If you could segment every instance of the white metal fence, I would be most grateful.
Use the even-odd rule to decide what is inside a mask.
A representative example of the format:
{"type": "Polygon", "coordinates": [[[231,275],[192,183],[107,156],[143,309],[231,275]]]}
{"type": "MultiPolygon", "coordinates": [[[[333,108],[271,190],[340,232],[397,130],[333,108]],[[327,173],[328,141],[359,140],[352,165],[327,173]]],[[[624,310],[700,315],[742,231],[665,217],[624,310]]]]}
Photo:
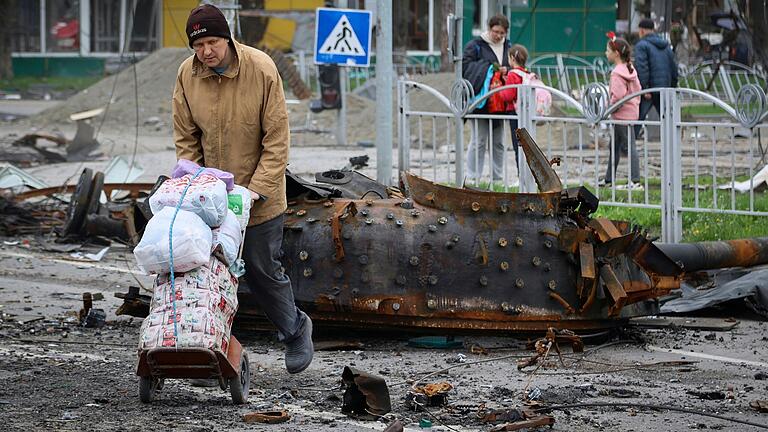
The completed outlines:
{"type": "Polygon", "coordinates": [[[696,89],[659,89],[645,90],[608,106],[605,87],[595,84],[586,87],[581,102],[560,89],[544,86],[552,95],[557,108],[551,116],[539,116],[535,109],[535,85],[506,86],[493,92],[514,87],[518,89],[518,109],[515,115],[476,114],[474,109],[482,100],[474,100],[466,82],[456,82],[449,97],[426,85],[401,79],[398,83],[398,101],[399,169],[410,171],[438,182],[465,184],[469,180],[469,186],[535,193],[536,187],[521,150],[516,164],[511,142],[512,121],[526,128],[549,159],[559,157],[560,163],[554,167],[566,186],[587,185],[600,196],[602,205],[654,209],[661,212],[663,241],[681,241],[683,213],[697,212],[768,216],[768,197],[754,188],[761,179],[754,176],[767,164],[762,138],[768,130],[765,95],[758,86],[745,84],[735,96],[735,106],[696,89]],[[657,93],[660,100],[659,120],[629,121],[612,119],[612,114],[631,98],[657,93]],[[617,133],[630,132],[637,127],[641,132],[636,140],[638,163],[634,169],[628,157],[613,149],[617,133]],[[501,151],[490,145],[484,155],[478,149],[475,159],[466,154],[471,142],[487,132],[487,142],[493,142],[494,126],[501,128],[501,151]],[[721,109],[719,118],[697,119],[686,114],[684,110],[693,101],[712,105],[721,109]],[[619,161],[612,183],[603,186],[600,179],[617,157],[619,161]],[[494,179],[491,174],[494,157],[498,158],[502,167],[501,178],[494,179]],[[467,160],[484,161],[483,166],[467,167],[467,160]],[[746,192],[738,192],[732,186],[740,181],[746,192]],[[467,172],[479,172],[475,179],[467,180],[467,172]],[[428,98],[435,102],[430,104],[423,102],[428,98]]]}

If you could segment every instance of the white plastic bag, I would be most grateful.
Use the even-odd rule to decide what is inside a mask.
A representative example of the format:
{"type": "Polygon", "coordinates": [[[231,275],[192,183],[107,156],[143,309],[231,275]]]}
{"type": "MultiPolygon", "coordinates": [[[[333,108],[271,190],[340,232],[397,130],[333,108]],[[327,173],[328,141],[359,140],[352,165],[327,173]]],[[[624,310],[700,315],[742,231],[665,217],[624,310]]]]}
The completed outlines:
{"type": "MultiPolygon", "coordinates": [[[[212,246],[212,235],[211,228],[205,224],[201,218],[189,211],[179,210],[174,223],[173,234],[173,250],[174,272],[186,272],[206,264],[210,261],[210,254],[212,246]]],[[[169,234],[170,224],[176,209],[170,207],[166,207],[154,214],[147,225],[141,240],[134,250],[134,254],[139,268],[146,273],[168,273],[170,268],[169,234]]]]}
{"type": "Polygon", "coordinates": [[[235,185],[232,191],[228,195],[228,204],[229,210],[232,210],[240,224],[242,231],[246,228],[249,220],[252,200],[250,192],[247,188],[237,185],[235,185]]]}
{"type": "Polygon", "coordinates": [[[221,245],[223,253],[228,265],[234,264],[238,257],[240,246],[243,240],[240,223],[232,210],[228,210],[225,219],[221,226],[212,230],[213,238],[212,244],[214,249],[217,245],[221,245]]]}
{"type": "Polygon", "coordinates": [[[187,185],[192,182],[182,202],[181,209],[195,213],[210,227],[218,227],[224,220],[228,204],[228,198],[225,183],[211,174],[202,174],[192,180],[193,175],[187,175],[177,178],[167,179],[149,199],[150,209],[154,215],[164,208],[175,208],[178,204],[182,194],[187,185]]]}

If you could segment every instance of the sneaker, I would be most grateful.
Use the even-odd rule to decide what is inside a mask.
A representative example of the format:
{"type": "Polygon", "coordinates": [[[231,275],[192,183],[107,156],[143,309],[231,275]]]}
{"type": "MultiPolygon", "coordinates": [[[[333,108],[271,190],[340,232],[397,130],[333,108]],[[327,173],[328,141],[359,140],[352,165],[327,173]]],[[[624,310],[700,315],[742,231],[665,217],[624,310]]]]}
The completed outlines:
{"type": "Polygon", "coordinates": [[[600,180],[599,178],[598,185],[600,187],[610,187],[612,183],[612,181],[607,181],[603,178],[601,178],[600,180]]]}
{"type": "Polygon", "coordinates": [[[285,341],[286,346],[285,355],[285,362],[287,371],[292,374],[298,373],[304,371],[311,363],[313,359],[314,349],[312,338],[312,321],[304,312],[299,311],[304,317],[304,323],[298,332],[290,339],[285,341]]]}
{"type": "Polygon", "coordinates": [[[641,183],[637,182],[632,182],[628,184],[617,185],[616,188],[618,190],[642,191],[643,191],[644,187],[641,183]]]}

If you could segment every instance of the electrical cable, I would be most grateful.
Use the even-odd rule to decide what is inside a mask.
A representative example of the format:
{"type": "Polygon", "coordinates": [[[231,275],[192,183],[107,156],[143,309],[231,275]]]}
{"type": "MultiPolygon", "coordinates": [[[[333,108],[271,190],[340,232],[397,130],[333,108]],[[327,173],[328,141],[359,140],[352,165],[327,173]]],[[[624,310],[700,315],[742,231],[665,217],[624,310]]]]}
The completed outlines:
{"type": "Polygon", "coordinates": [[[596,402],[594,403],[581,403],[550,406],[551,407],[532,408],[533,412],[547,413],[553,411],[560,411],[575,408],[619,407],[640,408],[645,408],[657,410],[662,410],[675,411],[703,416],[742,424],[756,427],[764,429],[768,429],[768,425],[755,423],[747,421],[696,410],[667,405],[659,405],[639,403],[603,402],[596,402]]]}
{"type": "Polygon", "coordinates": [[[373,193],[379,196],[379,198],[384,199],[384,196],[380,195],[382,194],[375,190],[368,190],[358,199],[362,199],[370,193],[373,193]]]}

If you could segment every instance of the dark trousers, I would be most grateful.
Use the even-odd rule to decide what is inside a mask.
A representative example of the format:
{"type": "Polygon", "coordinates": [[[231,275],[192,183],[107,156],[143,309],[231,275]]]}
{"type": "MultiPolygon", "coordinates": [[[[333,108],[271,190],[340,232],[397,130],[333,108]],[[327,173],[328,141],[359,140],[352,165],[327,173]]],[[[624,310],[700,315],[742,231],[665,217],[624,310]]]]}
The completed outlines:
{"type": "MultiPolygon", "coordinates": [[[[644,121],[649,113],[651,108],[654,107],[659,115],[661,115],[660,110],[660,93],[651,93],[651,99],[646,99],[644,96],[646,95],[641,96],[641,100],[639,108],[639,121],[644,121]]],[[[634,126],[635,137],[638,137],[643,126],[639,124],[634,126]]]]}
{"type": "Polygon", "coordinates": [[[605,178],[605,183],[612,183],[614,179],[614,174],[619,165],[620,161],[622,155],[629,155],[631,182],[638,182],[640,178],[639,158],[636,147],[633,128],[626,125],[613,125],[613,135],[614,139],[609,148],[608,166],[605,178]]]}
{"type": "Polygon", "coordinates": [[[295,305],[291,282],[288,276],[283,272],[280,260],[283,234],[283,214],[273,219],[258,225],[248,227],[245,236],[243,254],[246,270],[245,277],[251,292],[261,309],[278,330],[278,336],[281,341],[293,338],[301,327],[304,316],[295,305]]]}

